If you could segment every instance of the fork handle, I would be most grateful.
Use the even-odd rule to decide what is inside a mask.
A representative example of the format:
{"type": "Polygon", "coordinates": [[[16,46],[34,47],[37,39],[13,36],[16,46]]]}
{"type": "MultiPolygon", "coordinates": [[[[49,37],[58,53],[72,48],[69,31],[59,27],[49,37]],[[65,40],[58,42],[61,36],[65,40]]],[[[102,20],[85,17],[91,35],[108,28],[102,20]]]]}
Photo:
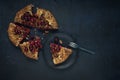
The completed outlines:
{"type": "Polygon", "coordinates": [[[81,47],[79,47],[79,49],[86,52],[90,54],[96,54],[94,52],[81,47]]]}

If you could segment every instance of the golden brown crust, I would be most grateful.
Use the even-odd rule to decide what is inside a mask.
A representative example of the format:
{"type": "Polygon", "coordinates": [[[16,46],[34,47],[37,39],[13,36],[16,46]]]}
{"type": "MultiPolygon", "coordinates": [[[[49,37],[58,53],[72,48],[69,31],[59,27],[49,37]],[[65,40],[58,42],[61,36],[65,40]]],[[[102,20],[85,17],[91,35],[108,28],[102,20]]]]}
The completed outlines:
{"type": "Polygon", "coordinates": [[[19,11],[17,12],[15,17],[14,22],[22,23],[21,16],[25,15],[23,14],[27,12],[28,12],[32,15],[33,15],[32,12],[32,7],[35,7],[31,4],[29,5],[28,5],[19,11]]]}
{"type": "Polygon", "coordinates": [[[53,16],[51,12],[45,9],[39,8],[37,8],[37,10],[36,14],[39,18],[43,13],[45,18],[49,23],[49,25],[53,26],[52,27],[52,29],[58,29],[58,25],[56,20],[54,16],[53,16]]]}
{"type": "Polygon", "coordinates": [[[16,46],[18,46],[20,42],[21,42],[23,38],[19,37],[19,35],[14,35],[14,31],[13,31],[16,26],[15,24],[11,23],[10,22],[8,29],[8,35],[11,42],[16,46]]]}
{"type": "MultiPolygon", "coordinates": [[[[40,19],[40,17],[43,13],[45,18],[49,23],[50,26],[51,24],[51,29],[58,29],[58,25],[56,20],[54,16],[53,16],[51,12],[45,9],[39,8],[37,8],[37,11],[35,15],[39,17],[40,19]]],[[[32,7],[35,7],[31,4],[27,6],[22,9],[16,13],[16,15],[14,19],[14,22],[17,22],[22,24],[23,20],[21,18],[24,14],[24,13],[28,12],[32,15],[34,15],[32,12],[32,7]]],[[[33,27],[37,27],[35,24],[33,27]]],[[[29,26],[29,25],[28,24],[28,26],[29,26]]]]}
{"type": "Polygon", "coordinates": [[[36,60],[38,60],[38,49],[36,49],[36,51],[34,53],[29,50],[29,47],[30,43],[29,42],[25,42],[22,44],[20,44],[20,47],[24,55],[29,58],[36,60]],[[28,49],[28,51],[24,51],[26,50],[23,48],[27,47],[28,49]]]}
{"type": "Polygon", "coordinates": [[[54,54],[58,54],[58,57],[51,56],[53,57],[53,63],[55,64],[59,64],[65,62],[69,57],[72,53],[72,50],[64,47],[61,47],[60,51],[57,53],[54,54]]]}

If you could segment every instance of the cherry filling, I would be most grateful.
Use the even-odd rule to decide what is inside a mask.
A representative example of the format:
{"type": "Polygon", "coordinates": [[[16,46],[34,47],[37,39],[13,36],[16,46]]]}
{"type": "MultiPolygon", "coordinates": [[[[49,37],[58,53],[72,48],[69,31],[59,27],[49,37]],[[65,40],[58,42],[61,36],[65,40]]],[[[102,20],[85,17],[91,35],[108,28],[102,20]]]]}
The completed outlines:
{"type": "Polygon", "coordinates": [[[50,50],[54,57],[58,57],[58,54],[57,54],[60,50],[62,46],[61,46],[59,41],[60,41],[59,37],[55,36],[57,37],[54,37],[53,43],[50,43],[50,50]]]}
{"type": "Polygon", "coordinates": [[[44,30],[49,29],[51,28],[51,24],[50,26],[49,23],[45,18],[43,14],[40,16],[39,22],[38,20],[37,25],[40,29],[44,30]]]}
{"type": "Polygon", "coordinates": [[[45,18],[43,14],[40,16],[40,18],[38,18],[38,15],[37,17],[34,13],[32,16],[29,12],[25,12],[27,13],[24,13],[23,17],[22,15],[21,18],[23,21],[22,23],[25,25],[34,27],[38,28],[42,30],[47,30],[51,28],[51,24],[50,26],[49,23],[45,18]]]}
{"type": "Polygon", "coordinates": [[[30,45],[29,48],[31,52],[34,52],[38,49],[42,48],[41,40],[40,39],[37,39],[29,41],[30,45]]]}
{"type": "Polygon", "coordinates": [[[22,15],[21,18],[23,21],[22,23],[25,25],[30,26],[35,26],[37,18],[39,18],[35,15],[31,15],[29,12],[25,12],[27,13],[24,13],[23,17],[22,15]]]}
{"type": "Polygon", "coordinates": [[[29,21],[31,18],[31,14],[28,12],[24,13],[24,14],[21,18],[22,20],[29,21]]]}
{"type": "Polygon", "coordinates": [[[21,33],[21,31],[16,28],[15,30],[14,28],[15,35],[20,35],[21,33]]]}
{"type": "Polygon", "coordinates": [[[24,51],[27,52],[28,52],[28,48],[26,47],[24,47],[24,51]]]}
{"type": "Polygon", "coordinates": [[[61,47],[60,45],[54,43],[50,43],[51,54],[52,53],[54,54],[60,51],[61,47]]]}
{"type": "Polygon", "coordinates": [[[26,37],[30,31],[29,29],[22,27],[21,27],[17,25],[16,24],[16,28],[14,28],[14,34],[16,35],[20,35],[22,37],[26,37]]]}

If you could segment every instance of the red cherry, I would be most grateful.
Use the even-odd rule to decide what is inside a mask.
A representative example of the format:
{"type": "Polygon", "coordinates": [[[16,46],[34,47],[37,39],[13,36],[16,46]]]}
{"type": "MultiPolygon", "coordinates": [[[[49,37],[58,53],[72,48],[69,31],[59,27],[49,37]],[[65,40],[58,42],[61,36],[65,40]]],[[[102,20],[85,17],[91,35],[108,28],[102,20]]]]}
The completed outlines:
{"type": "Polygon", "coordinates": [[[38,17],[35,13],[33,16],[34,18],[38,18],[38,17]]]}
{"type": "Polygon", "coordinates": [[[35,23],[37,24],[38,27],[40,24],[40,22],[35,23]]]}
{"type": "Polygon", "coordinates": [[[33,49],[32,51],[34,54],[35,50],[35,49],[33,49]]]}
{"type": "Polygon", "coordinates": [[[33,41],[31,41],[31,45],[35,45],[35,42],[33,41]]]}
{"type": "Polygon", "coordinates": [[[31,44],[29,47],[30,51],[34,50],[33,49],[33,46],[31,44]]]}
{"type": "Polygon", "coordinates": [[[61,47],[62,46],[52,43],[50,45],[51,51],[53,54],[60,51],[61,47]]]}
{"type": "Polygon", "coordinates": [[[24,51],[27,52],[28,50],[28,48],[26,47],[24,47],[24,51]]]}
{"type": "Polygon", "coordinates": [[[32,18],[29,20],[32,22],[34,22],[34,19],[32,18]]]}

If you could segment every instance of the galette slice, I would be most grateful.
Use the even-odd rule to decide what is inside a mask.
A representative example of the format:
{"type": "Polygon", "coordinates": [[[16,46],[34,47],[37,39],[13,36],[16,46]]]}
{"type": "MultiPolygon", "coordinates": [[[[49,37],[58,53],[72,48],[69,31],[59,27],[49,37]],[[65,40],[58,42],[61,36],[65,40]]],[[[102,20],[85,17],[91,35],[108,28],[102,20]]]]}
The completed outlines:
{"type": "Polygon", "coordinates": [[[36,60],[38,60],[38,55],[39,51],[42,47],[41,40],[39,37],[38,39],[34,39],[26,42],[22,42],[24,43],[20,44],[20,47],[24,55],[29,58],[36,60]]]}
{"type": "Polygon", "coordinates": [[[69,57],[72,53],[72,49],[67,48],[62,46],[55,43],[50,43],[50,50],[52,54],[52,58],[53,62],[55,65],[58,64],[65,62],[69,57]]]}
{"type": "Polygon", "coordinates": [[[22,40],[26,38],[29,34],[30,33],[30,29],[26,28],[22,26],[17,25],[13,23],[10,23],[8,29],[8,35],[11,42],[16,46],[18,46],[22,40]]]}
{"type": "Polygon", "coordinates": [[[36,23],[36,27],[42,30],[51,30],[58,29],[58,24],[55,18],[52,13],[48,10],[40,8],[37,8],[37,11],[35,15],[38,16],[38,19],[36,23]]]}
{"type": "Polygon", "coordinates": [[[31,4],[25,7],[19,11],[17,12],[15,17],[14,22],[19,23],[26,26],[38,28],[38,29],[46,31],[47,30],[54,30],[58,29],[58,25],[56,20],[54,16],[53,16],[51,12],[45,9],[39,8],[37,8],[37,12],[35,13],[33,13],[33,7],[35,7],[31,4]]]}
{"type": "Polygon", "coordinates": [[[35,22],[34,19],[36,18],[33,13],[32,10],[34,6],[35,5],[29,4],[31,5],[28,5],[17,12],[15,18],[14,17],[14,22],[27,26],[34,26],[35,22]]]}

